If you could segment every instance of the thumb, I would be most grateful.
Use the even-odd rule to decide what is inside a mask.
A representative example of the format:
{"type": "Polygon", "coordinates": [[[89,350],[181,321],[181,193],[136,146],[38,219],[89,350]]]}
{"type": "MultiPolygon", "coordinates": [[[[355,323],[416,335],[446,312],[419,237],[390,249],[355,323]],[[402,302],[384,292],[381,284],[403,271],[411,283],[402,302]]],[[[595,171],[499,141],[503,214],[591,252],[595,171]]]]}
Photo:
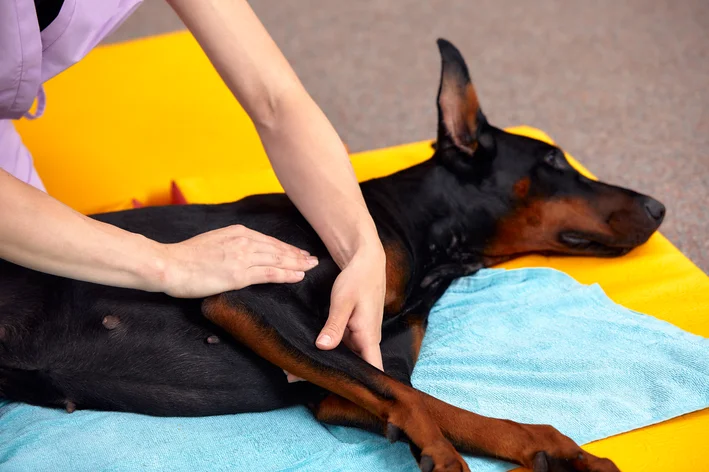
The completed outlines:
{"type": "Polygon", "coordinates": [[[348,299],[343,299],[339,297],[333,297],[330,308],[328,319],[325,325],[321,331],[316,341],[316,346],[321,349],[325,350],[329,350],[333,349],[339,345],[342,339],[354,307],[352,301],[348,299]]]}

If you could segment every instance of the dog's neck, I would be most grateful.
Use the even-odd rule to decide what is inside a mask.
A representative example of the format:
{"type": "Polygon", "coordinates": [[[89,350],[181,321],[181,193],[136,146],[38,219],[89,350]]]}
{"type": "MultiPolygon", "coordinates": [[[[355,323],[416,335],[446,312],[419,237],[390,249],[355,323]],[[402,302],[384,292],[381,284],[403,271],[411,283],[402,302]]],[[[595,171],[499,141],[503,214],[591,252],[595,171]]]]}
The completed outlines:
{"type": "Polygon", "coordinates": [[[389,176],[364,183],[362,187],[365,198],[373,214],[380,214],[378,224],[395,233],[410,254],[414,264],[413,271],[421,280],[433,271],[445,266],[454,277],[464,275],[494,262],[484,257],[484,249],[496,230],[496,222],[506,209],[504,201],[486,192],[484,181],[463,181],[450,171],[435,156],[427,161],[389,176]]]}

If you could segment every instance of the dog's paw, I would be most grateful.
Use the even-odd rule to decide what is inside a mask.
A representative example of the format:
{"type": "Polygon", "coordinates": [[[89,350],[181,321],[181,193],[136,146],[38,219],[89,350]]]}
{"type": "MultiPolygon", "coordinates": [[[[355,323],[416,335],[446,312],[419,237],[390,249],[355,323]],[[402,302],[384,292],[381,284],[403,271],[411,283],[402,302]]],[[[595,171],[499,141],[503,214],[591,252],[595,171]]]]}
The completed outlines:
{"type": "Polygon", "coordinates": [[[421,452],[419,466],[422,472],[470,472],[468,466],[460,455],[451,444],[446,441],[424,448],[421,452]]]}
{"type": "Polygon", "coordinates": [[[583,452],[573,458],[557,457],[548,455],[545,451],[541,451],[535,454],[533,462],[533,472],[620,472],[613,462],[608,459],[600,458],[593,456],[583,452]]]}
{"type": "Polygon", "coordinates": [[[597,457],[582,450],[575,442],[552,427],[547,425],[525,425],[525,429],[530,436],[529,447],[522,462],[534,472],[620,472],[613,462],[607,459],[597,457]]]}

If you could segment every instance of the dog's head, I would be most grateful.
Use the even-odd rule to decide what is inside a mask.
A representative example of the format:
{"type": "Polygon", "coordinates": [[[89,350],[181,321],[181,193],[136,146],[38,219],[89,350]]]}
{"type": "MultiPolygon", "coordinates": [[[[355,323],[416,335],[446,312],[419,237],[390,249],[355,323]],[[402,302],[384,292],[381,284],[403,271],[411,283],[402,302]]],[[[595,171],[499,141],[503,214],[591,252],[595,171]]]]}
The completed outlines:
{"type": "Polygon", "coordinates": [[[665,207],[655,199],[630,190],[595,181],[585,177],[570,165],[562,151],[557,147],[538,140],[508,133],[490,125],[482,111],[465,63],[458,50],[446,40],[438,40],[442,61],[442,71],[438,99],[439,123],[435,160],[456,177],[462,188],[472,189],[487,200],[489,211],[494,213],[494,228],[484,243],[483,254],[491,261],[502,260],[526,253],[537,252],[597,256],[618,256],[645,242],[658,229],[665,215],[665,207]]]}

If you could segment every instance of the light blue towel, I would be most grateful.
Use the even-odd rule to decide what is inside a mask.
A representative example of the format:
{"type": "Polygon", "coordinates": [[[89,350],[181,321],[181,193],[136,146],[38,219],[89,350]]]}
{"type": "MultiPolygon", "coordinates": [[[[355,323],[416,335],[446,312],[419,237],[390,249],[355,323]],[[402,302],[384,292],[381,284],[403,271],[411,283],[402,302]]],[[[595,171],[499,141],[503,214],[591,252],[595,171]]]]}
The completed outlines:
{"type": "MultiPolygon", "coordinates": [[[[709,340],[685,332],[663,321],[622,308],[609,300],[598,286],[583,286],[564,274],[550,269],[495,270],[487,270],[455,282],[434,308],[414,376],[415,386],[447,402],[483,414],[526,422],[552,424],[581,444],[658,422],[709,406],[709,340]]],[[[201,418],[158,418],[128,414],[82,411],[72,413],[17,404],[0,406],[0,471],[219,471],[249,470],[260,471],[418,471],[405,444],[392,445],[382,438],[356,429],[324,426],[315,421],[305,408],[297,407],[267,413],[201,418]]],[[[471,457],[467,459],[473,471],[503,471],[513,467],[508,463],[471,457]]]]}

